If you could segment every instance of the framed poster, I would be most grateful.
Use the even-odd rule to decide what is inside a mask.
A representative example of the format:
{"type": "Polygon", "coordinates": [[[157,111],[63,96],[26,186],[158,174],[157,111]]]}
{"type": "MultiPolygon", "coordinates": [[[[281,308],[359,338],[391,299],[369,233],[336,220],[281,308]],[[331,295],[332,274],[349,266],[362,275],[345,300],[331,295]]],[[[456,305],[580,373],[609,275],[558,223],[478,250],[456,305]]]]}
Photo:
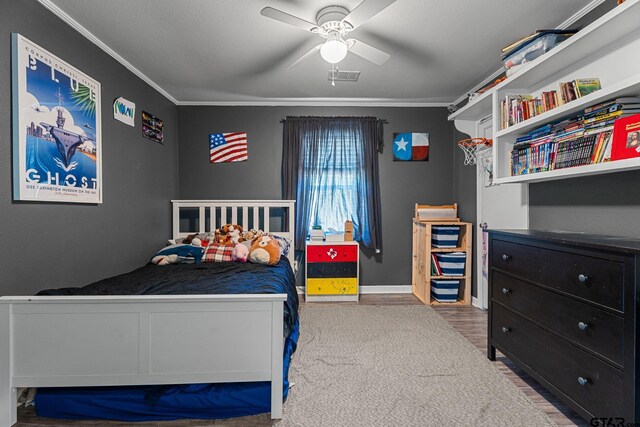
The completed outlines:
{"type": "Polygon", "coordinates": [[[14,200],[80,203],[102,203],[101,101],[101,88],[100,83],[17,33],[12,33],[13,150],[13,176],[14,200]]]}
{"type": "Polygon", "coordinates": [[[142,111],[142,133],[144,137],[153,141],[163,144],[164,142],[163,121],[151,114],[145,111],[142,111]]]}
{"type": "Polygon", "coordinates": [[[429,133],[404,133],[394,133],[393,148],[393,161],[429,161],[429,133]]]}

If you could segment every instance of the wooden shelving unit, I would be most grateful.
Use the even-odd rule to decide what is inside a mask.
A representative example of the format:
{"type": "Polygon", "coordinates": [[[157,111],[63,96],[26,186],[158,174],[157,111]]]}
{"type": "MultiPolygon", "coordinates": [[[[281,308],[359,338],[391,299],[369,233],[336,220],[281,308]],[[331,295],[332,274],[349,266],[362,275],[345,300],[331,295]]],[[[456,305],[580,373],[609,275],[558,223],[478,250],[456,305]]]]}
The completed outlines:
{"type": "Polygon", "coordinates": [[[425,304],[440,305],[471,305],[471,300],[472,224],[465,222],[442,222],[420,221],[414,218],[413,225],[412,291],[415,296],[425,304]],[[450,253],[452,252],[466,252],[465,271],[464,276],[431,276],[431,253],[450,253]],[[431,296],[431,279],[451,279],[460,280],[460,286],[457,302],[447,303],[441,303],[434,300],[431,296]],[[460,226],[459,247],[455,248],[433,248],[431,244],[432,238],[432,226],[453,226],[460,226]]]}

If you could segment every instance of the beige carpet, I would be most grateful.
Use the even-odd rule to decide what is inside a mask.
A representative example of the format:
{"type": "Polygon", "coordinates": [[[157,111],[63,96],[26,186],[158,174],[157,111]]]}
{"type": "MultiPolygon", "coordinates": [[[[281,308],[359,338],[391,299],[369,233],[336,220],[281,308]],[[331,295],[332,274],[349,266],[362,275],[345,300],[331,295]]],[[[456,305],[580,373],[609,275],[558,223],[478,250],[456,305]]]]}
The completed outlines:
{"type": "Polygon", "coordinates": [[[474,347],[428,306],[304,305],[301,314],[301,333],[297,351],[293,357],[289,377],[294,384],[284,407],[284,417],[276,426],[421,426],[444,425],[469,426],[545,426],[554,424],[530,400],[507,379],[474,347]]]}

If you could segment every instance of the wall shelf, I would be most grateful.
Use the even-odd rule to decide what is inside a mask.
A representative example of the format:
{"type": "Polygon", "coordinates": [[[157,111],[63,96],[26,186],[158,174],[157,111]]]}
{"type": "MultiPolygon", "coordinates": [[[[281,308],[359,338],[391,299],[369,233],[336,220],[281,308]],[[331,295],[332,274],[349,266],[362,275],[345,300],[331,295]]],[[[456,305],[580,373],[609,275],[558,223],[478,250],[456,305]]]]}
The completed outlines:
{"type": "MultiPolygon", "coordinates": [[[[511,176],[511,152],[517,137],[550,123],[556,123],[566,118],[578,116],[586,108],[608,100],[626,96],[640,96],[640,60],[637,54],[640,50],[640,0],[627,0],[581,30],[573,36],[550,51],[528,64],[491,90],[491,101],[494,135],[493,155],[495,184],[536,182],[640,169],[640,158],[622,160],[515,176],[511,176]],[[545,91],[558,90],[558,84],[581,78],[600,78],[602,89],[504,129],[500,129],[501,102],[506,95],[529,94],[536,96],[545,91]]],[[[481,106],[465,106],[470,112],[481,106]]]]}

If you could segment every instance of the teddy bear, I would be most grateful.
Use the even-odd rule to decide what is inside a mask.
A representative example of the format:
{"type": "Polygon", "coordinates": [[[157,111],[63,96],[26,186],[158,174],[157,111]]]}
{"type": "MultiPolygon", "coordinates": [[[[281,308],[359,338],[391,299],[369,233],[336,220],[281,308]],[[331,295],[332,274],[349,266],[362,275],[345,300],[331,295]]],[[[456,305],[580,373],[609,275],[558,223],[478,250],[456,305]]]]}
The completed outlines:
{"type": "Polygon", "coordinates": [[[248,260],[253,263],[272,265],[277,264],[280,258],[280,246],[275,240],[268,236],[263,235],[256,239],[255,239],[249,251],[248,260]]]}
{"type": "Polygon", "coordinates": [[[227,245],[234,245],[238,243],[239,239],[242,234],[242,226],[235,224],[226,224],[221,227],[215,230],[215,235],[214,242],[218,244],[227,245]]]}

